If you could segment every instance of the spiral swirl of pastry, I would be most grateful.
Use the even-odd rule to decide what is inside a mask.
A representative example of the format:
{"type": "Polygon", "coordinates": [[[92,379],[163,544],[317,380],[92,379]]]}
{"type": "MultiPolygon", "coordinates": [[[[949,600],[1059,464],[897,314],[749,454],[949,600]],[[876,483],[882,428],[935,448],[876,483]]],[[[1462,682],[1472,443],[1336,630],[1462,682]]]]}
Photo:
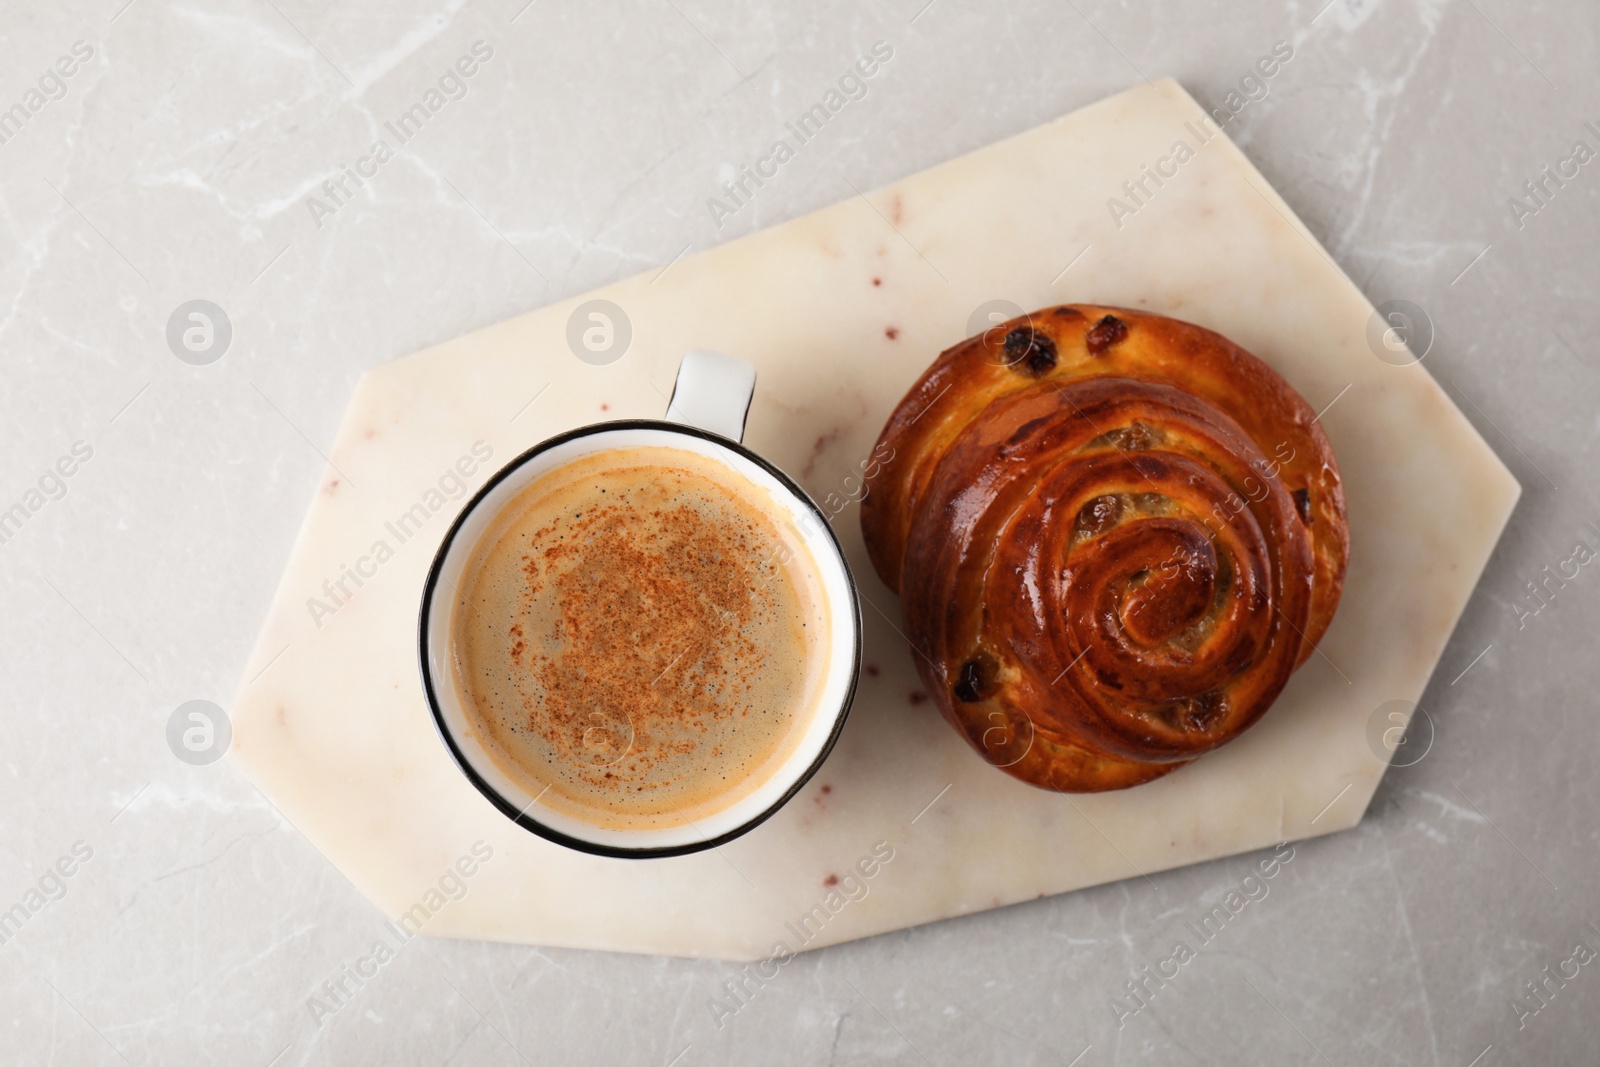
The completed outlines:
{"type": "Polygon", "coordinates": [[[1312,411],[1273,370],[1213,332],[1158,316],[1110,308],[1060,307],[1015,320],[946,351],[902,402],[884,430],[879,453],[893,456],[869,477],[861,522],[879,575],[901,594],[904,621],[922,678],[946,716],[987,761],[1032,784],[1070,792],[1120,788],[1151,780],[1236,737],[1262,716],[1325,630],[1337,603],[1349,550],[1338,470],[1312,411]]]}

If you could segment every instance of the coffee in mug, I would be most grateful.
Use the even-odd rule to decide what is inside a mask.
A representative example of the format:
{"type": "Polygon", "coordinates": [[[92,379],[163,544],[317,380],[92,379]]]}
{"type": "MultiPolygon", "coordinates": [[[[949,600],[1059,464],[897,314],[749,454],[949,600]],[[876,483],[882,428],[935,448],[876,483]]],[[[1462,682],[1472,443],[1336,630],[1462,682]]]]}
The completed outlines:
{"type": "Polygon", "coordinates": [[[505,505],[471,550],[457,593],[451,635],[455,679],[470,727],[500,768],[553,809],[614,829],[651,829],[698,820],[747,795],[790,755],[820,697],[830,617],[814,558],[770,491],[733,476],[726,465],[682,448],[655,445],[594,453],[544,473],[505,505]]]}

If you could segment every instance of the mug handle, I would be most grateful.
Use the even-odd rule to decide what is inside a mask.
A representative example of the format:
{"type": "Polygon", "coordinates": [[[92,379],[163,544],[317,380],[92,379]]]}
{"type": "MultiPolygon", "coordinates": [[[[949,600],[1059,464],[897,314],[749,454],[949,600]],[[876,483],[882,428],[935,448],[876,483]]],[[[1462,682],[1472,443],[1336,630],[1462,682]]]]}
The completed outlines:
{"type": "Polygon", "coordinates": [[[667,421],[693,426],[741,443],[756,380],[756,369],[744,360],[723,353],[707,350],[691,350],[683,355],[665,417],[667,421]]]}

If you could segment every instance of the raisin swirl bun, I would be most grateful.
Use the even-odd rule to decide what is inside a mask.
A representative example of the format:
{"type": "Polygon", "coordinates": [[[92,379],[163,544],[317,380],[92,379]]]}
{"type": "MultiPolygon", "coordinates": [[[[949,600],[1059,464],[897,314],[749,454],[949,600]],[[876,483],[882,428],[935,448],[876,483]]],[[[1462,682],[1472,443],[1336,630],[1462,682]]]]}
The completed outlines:
{"type": "Polygon", "coordinates": [[[1118,789],[1153,780],[1237,736],[1261,717],[1324,633],[1337,607],[1348,560],[1349,539],[1340,477],[1328,443],[1307,403],[1271,368],[1215,332],[1158,315],[1107,307],[1061,306],[1015,319],[945,351],[901,401],[882,433],[860,513],[865,540],[878,575],[901,596],[904,622],[921,677],[945,715],[987,761],[1032,784],[1072,793],[1118,789]]]}

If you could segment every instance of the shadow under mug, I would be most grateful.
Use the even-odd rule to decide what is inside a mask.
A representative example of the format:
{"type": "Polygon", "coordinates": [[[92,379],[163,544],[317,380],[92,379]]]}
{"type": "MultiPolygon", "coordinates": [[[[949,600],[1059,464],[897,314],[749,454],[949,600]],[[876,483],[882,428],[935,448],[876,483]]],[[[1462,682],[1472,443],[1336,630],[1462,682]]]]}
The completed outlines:
{"type": "Polygon", "coordinates": [[[791,478],[741,443],[755,381],[754,367],[731,356],[696,349],[683,356],[665,420],[621,420],[594,424],[554,436],[520,454],[499,471],[469,500],[446,534],[425,580],[419,622],[420,663],[423,686],[440,738],[466,777],[501,812],[526,829],[553,842],[591,854],[630,858],[668,857],[713,848],[752,830],[790,800],[822,765],[843,727],[858,681],[861,653],[861,618],[857,592],[848,564],[823,512],[791,478]],[[462,707],[451,649],[452,619],[460,580],[481,536],[504,507],[537,478],[578,459],[604,451],[666,445],[716,460],[758,492],[765,491],[803,540],[825,600],[831,626],[817,654],[827,657],[817,699],[790,755],[764,781],[725,808],[674,827],[643,830],[609,829],[553,809],[500,768],[479,739],[462,707]]]}

